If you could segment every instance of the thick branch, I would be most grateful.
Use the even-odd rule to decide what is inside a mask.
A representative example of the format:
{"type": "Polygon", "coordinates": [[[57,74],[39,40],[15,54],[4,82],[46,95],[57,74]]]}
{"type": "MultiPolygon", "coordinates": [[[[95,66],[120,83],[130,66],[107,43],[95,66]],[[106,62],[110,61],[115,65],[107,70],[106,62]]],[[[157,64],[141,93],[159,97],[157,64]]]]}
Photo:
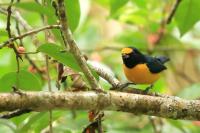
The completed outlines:
{"type": "Polygon", "coordinates": [[[47,26],[33,30],[25,33],[19,36],[12,38],[11,38],[0,45],[0,49],[9,44],[19,39],[21,39],[27,36],[38,33],[39,32],[47,29],[60,28],[60,25],[49,25],[47,26]]]}
{"type": "Polygon", "coordinates": [[[136,114],[140,114],[158,116],[168,118],[177,119],[200,120],[200,100],[186,100],[176,97],[160,97],[144,95],[135,94],[118,92],[111,91],[106,94],[105,93],[85,92],[29,92],[25,92],[21,95],[14,93],[0,93],[0,111],[10,111],[18,109],[28,109],[38,111],[46,111],[50,109],[78,109],[95,110],[93,109],[117,111],[130,112],[136,114]]]}

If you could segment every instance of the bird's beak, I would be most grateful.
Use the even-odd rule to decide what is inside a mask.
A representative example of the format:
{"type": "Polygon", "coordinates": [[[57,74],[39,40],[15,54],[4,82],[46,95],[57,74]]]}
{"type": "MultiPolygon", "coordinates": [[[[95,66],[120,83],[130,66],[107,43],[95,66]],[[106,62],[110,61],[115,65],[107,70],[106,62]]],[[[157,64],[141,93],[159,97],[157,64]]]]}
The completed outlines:
{"type": "Polygon", "coordinates": [[[122,58],[127,59],[125,58],[129,58],[129,55],[127,54],[122,54],[122,58]]]}

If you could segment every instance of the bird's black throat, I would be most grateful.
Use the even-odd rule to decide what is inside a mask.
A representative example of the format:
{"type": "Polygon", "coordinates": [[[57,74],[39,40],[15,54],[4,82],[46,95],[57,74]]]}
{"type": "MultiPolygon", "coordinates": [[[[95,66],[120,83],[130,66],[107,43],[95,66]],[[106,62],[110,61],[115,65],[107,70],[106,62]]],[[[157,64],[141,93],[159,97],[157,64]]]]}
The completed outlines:
{"type": "Polygon", "coordinates": [[[145,57],[143,55],[132,53],[128,54],[130,56],[126,57],[128,56],[123,56],[122,54],[122,57],[123,63],[127,66],[125,67],[132,68],[138,64],[145,63],[145,57]]]}

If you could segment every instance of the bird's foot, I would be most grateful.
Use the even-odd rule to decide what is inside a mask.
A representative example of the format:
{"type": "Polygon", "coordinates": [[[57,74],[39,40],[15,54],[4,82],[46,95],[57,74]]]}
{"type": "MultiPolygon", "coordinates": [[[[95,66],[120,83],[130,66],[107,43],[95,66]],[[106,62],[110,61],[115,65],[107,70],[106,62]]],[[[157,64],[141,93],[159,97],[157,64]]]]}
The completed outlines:
{"type": "Polygon", "coordinates": [[[153,84],[151,84],[151,85],[147,87],[144,91],[145,95],[146,94],[150,91],[149,90],[153,88],[153,84]]]}
{"type": "Polygon", "coordinates": [[[135,83],[130,82],[126,82],[128,83],[120,84],[119,87],[118,85],[116,89],[121,91],[126,88],[130,85],[135,85],[135,83]]]}

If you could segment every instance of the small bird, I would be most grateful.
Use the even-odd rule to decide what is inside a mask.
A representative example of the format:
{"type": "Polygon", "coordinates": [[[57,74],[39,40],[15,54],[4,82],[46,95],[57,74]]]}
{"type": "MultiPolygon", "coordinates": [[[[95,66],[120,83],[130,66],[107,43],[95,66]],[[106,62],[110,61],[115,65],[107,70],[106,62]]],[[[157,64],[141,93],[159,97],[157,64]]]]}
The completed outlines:
{"type": "Polygon", "coordinates": [[[154,57],[149,56],[142,53],[137,49],[133,47],[126,47],[121,50],[123,63],[123,68],[126,78],[134,84],[143,84],[150,85],[150,86],[146,88],[145,92],[148,92],[153,86],[154,82],[158,80],[162,71],[168,69],[164,65],[165,62],[169,61],[169,58],[164,56],[154,57]]]}

